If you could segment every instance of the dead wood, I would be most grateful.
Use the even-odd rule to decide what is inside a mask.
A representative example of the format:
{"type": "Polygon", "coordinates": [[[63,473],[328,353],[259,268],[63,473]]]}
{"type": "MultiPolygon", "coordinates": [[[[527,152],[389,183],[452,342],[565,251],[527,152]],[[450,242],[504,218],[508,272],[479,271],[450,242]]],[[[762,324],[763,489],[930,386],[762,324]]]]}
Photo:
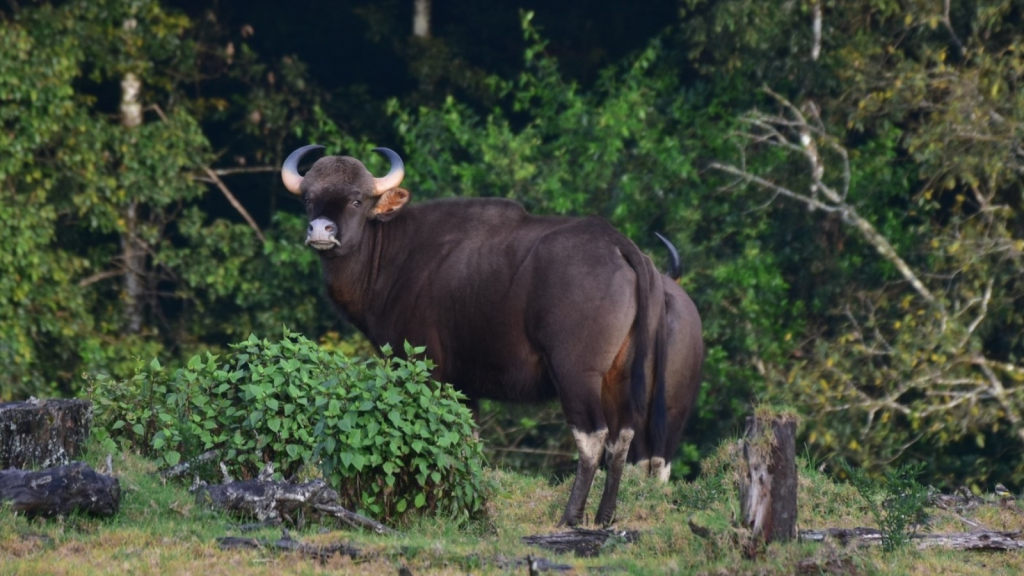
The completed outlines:
{"type": "Polygon", "coordinates": [[[220,456],[220,451],[215,449],[205,452],[194,458],[176,465],[159,471],[159,475],[165,479],[173,478],[185,475],[198,465],[215,460],[220,456]]]}
{"type": "Polygon", "coordinates": [[[350,525],[354,527],[359,527],[371,530],[378,534],[396,535],[400,533],[376,521],[364,516],[346,509],[337,504],[330,504],[323,503],[315,505],[316,510],[342,520],[350,525]]]}
{"type": "Polygon", "coordinates": [[[81,455],[83,446],[88,437],[92,419],[92,405],[90,401],[61,399],[41,401],[33,398],[24,402],[0,403],[0,469],[64,466],[81,455]]]}
{"type": "Polygon", "coordinates": [[[253,518],[262,523],[286,522],[300,527],[306,519],[316,519],[326,516],[337,518],[352,526],[368,529],[380,534],[398,534],[394,530],[376,521],[346,509],[338,503],[338,494],[321,479],[299,484],[272,481],[273,468],[268,465],[256,479],[209,485],[204,482],[198,482],[192,487],[198,501],[245,518],[253,518]]]}
{"type": "Polygon", "coordinates": [[[0,501],[9,502],[12,510],[33,517],[65,516],[75,511],[89,515],[107,517],[115,515],[119,510],[121,494],[119,479],[98,473],[82,462],[74,462],[68,465],[36,471],[10,469],[0,471],[0,501]]]}
{"type": "MultiPolygon", "coordinates": [[[[966,533],[923,533],[911,535],[911,540],[918,549],[935,548],[958,550],[1024,550],[1024,539],[1021,532],[979,531],[966,533]]],[[[829,540],[836,540],[843,544],[867,545],[881,543],[882,533],[875,529],[859,527],[850,529],[835,528],[822,530],[808,530],[800,531],[800,540],[821,542],[829,540]]]]}
{"type": "Polygon", "coordinates": [[[797,474],[795,458],[795,445],[796,423],[794,419],[781,417],[764,420],[758,417],[749,417],[747,421],[746,437],[743,442],[743,461],[740,468],[739,489],[742,523],[754,539],[766,542],[792,540],[796,535],[797,505],[797,474]]]}
{"type": "Polygon", "coordinates": [[[525,543],[541,547],[556,552],[572,552],[578,557],[596,557],[603,546],[611,540],[632,543],[639,539],[640,533],[636,531],[618,531],[613,529],[595,530],[576,528],[571,531],[561,532],[544,535],[537,535],[525,536],[521,540],[525,543]]]}
{"type": "Polygon", "coordinates": [[[275,540],[238,537],[223,537],[217,538],[218,546],[222,549],[243,549],[272,550],[294,551],[323,561],[337,554],[344,554],[355,560],[361,550],[346,544],[337,544],[324,546],[320,545],[305,544],[292,538],[287,530],[284,530],[281,538],[275,540]]]}

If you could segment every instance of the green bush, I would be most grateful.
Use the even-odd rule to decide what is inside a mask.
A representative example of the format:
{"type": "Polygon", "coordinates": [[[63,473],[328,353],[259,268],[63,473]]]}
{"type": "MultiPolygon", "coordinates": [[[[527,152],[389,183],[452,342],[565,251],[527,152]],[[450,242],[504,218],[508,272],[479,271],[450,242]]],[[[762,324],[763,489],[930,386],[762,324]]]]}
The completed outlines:
{"type": "Polygon", "coordinates": [[[385,520],[394,519],[413,509],[463,519],[481,509],[484,490],[481,465],[483,458],[480,444],[473,436],[473,421],[462,394],[430,378],[431,362],[421,357],[424,349],[405,346],[405,359],[394,356],[386,346],[380,359],[352,360],[340,353],[327,351],[303,337],[286,331],[280,342],[272,342],[251,336],[224,356],[194,356],[184,368],[171,372],[154,360],[146,367],[140,364],[134,377],[122,381],[103,376],[88,378],[87,394],[95,403],[95,435],[109,449],[136,449],[172,465],[217,447],[232,473],[242,478],[254,477],[266,462],[273,462],[280,478],[305,473],[321,474],[339,493],[344,504],[385,520]]]}
{"type": "Polygon", "coordinates": [[[901,465],[894,469],[885,469],[884,478],[872,479],[864,469],[854,467],[844,460],[840,460],[840,469],[845,473],[868,507],[882,534],[882,546],[884,551],[890,552],[907,545],[918,527],[927,521],[926,507],[929,500],[929,489],[916,481],[924,467],[923,463],[901,465]]]}

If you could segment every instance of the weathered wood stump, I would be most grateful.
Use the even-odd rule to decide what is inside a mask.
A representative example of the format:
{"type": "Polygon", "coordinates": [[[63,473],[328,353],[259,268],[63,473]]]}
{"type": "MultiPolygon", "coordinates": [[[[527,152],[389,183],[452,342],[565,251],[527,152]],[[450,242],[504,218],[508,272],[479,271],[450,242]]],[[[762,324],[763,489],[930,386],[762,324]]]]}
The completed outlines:
{"type": "Polygon", "coordinates": [[[83,446],[88,437],[92,419],[92,405],[90,401],[57,399],[42,401],[34,399],[24,402],[0,403],[0,469],[64,466],[81,455],[83,446]]]}
{"type": "Polygon", "coordinates": [[[767,542],[791,540],[797,536],[797,476],[795,454],[796,418],[777,415],[766,419],[755,415],[747,419],[747,428],[742,449],[743,460],[740,466],[740,500],[742,525],[750,531],[752,540],[767,542]]]}
{"type": "Polygon", "coordinates": [[[74,462],[68,465],[36,471],[29,471],[14,469],[0,470],[0,501],[9,502],[12,510],[32,517],[39,516],[48,517],[66,515],[76,511],[90,515],[107,517],[115,515],[119,509],[121,493],[118,479],[98,473],[82,462],[74,462]]]}

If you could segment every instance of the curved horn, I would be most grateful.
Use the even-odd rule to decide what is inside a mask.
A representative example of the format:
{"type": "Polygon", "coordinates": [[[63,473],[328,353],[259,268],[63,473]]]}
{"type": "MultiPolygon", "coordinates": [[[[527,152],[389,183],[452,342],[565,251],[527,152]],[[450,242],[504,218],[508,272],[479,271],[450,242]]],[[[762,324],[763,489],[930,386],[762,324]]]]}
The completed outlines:
{"type": "Polygon", "coordinates": [[[324,149],[324,146],[312,144],[298,148],[289,155],[282,166],[281,176],[284,184],[287,190],[294,194],[301,194],[300,186],[303,178],[298,172],[298,165],[304,155],[309,152],[316,149],[324,149]]]}
{"type": "Polygon", "coordinates": [[[669,277],[674,280],[678,280],[681,276],[682,270],[679,253],[671,242],[665,237],[656,231],[654,234],[664,243],[670,254],[670,270],[668,273],[669,277]]]}
{"type": "Polygon", "coordinates": [[[399,186],[404,177],[404,163],[398,154],[387,148],[379,147],[372,150],[379,153],[387,158],[391,165],[390,170],[386,176],[379,178],[375,178],[375,189],[374,196],[379,196],[388,190],[399,186]]]}

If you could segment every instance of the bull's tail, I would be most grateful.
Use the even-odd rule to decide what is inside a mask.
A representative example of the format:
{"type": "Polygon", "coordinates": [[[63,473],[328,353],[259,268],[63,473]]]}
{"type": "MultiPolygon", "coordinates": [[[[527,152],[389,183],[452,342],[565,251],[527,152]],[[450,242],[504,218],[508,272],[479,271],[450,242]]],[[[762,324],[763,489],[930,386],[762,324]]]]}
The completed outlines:
{"type": "MultiPolygon", "coordinates": [[[[655,345],[654,374],[654,390],[652,391],[651,404],[647,420],[647,432],[650,440],[651,458],[661,458],[667,462],[671,457],[667,452],[667,399],[666,380],[668,357],[668,330],[666,313],[663,309],[663,313],[658,316],[659,320],[655,345]]],[[[669,253],[670,267],[667,273],[668,277],[675,281],[681,277],[682,269],[679,253],[673,244],[664,236],[656,232],[654,233],[665,246],[669,253]]]]}
{"type": "Polygon", "coordinates": [[[631,382],[629,394],[633,415],[641,414],[646,404],[647,391],[645,366],[650,349],[651,285],[651,274],[645,257],[635,245],[631,245],[621,251],[627,262],[633,270],[637,279],[637,311],[633,326],[634,338],[634,355],[631,371],[631,382]]]}
{"type": "Polygon", "coordinates": [[[647,432],[650,439],[651,458],[659,457],[667,462],[671,456],[666,454],[667,428],[668,430],[667,414],[666,383],[667,361],[667,320],[664,314],[660,314],[655,345],[654,372],[654,388],[647,420],[647,432]]]}

